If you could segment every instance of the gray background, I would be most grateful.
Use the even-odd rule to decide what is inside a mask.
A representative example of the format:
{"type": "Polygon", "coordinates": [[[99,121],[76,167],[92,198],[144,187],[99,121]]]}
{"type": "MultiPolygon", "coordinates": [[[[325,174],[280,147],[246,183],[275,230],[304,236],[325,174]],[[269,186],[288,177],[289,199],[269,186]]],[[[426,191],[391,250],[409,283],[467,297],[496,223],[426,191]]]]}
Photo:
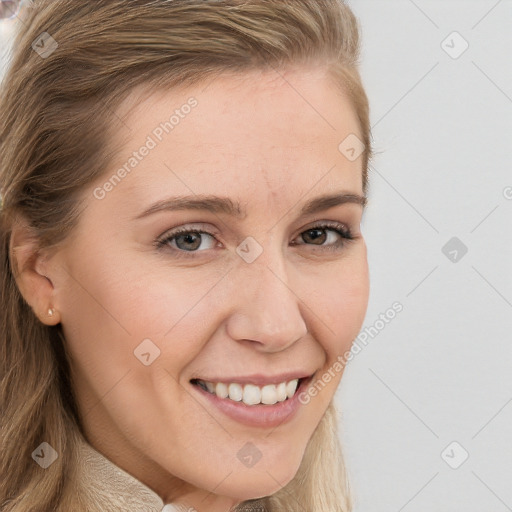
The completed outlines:
{"type": "MultiPolygon", "coordinates": [[[[356,497],[356,512],[483,512],[512,511],[512,376],[512,173],[511,166],[512,114],[512,0],[350,0],[350,4],[361,23],[363,42],[361,74],[369,97],[376,155],[370,173],[370,201],[362,223],[368,246],[371,277],[370,303],[362,331],[368,333],[368,340],[347,366],[337,397],[345,455],[356,497]],[[387,323],[377,322],[398,301],[404,309],[387,323]]],[[[5,55],[14,21],[0,22],[1,53],[5,55]]]]}
{"type": "Polygon", "coordinates": [[[512,194],[505,192],[512,184],[511,156],[512,136],[512,1],[504,0],[429,1],[425,0],[350,0],[350,4],[360,20],[363,33],[362,73],[369,98],[376,155],[370,175],[370,202],[362,224],[368,246],[372,293],[364,326],[371,326],[398,300],[404,309],[385,325],[348,364],[337,397],[342,423],[345,452],[357,499],[356,512],[462,512],[512,511],[512,232],[512,194]],[[445,256],[441,249],[454,236],[468,248],[466,255],[459,253],[445,256]],[[468,49],[458,57],[463,41],[449,34],[456,31],[469,43],[468,49]],[[461,465],[465,451],[470,455],[461,465]]]}

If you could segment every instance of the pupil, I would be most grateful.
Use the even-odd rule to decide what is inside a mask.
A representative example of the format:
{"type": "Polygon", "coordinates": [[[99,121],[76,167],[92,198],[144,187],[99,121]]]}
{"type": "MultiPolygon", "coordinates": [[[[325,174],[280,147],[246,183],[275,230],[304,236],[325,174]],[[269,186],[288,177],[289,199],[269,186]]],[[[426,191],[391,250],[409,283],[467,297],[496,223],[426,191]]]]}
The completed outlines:
{"type": "MultiPolygon", "coordinates": [[[[313,228],[315,229],[308,230],[306,233],[305,237],[310,236],[307,234],[316,233],[316,237],[314,234],[312,238],[312,239],[315,243],[320,237],[321,239],[320,244],[322,244],[325,240],[325,235],[326,237],[324,230],[319,228],[313,228]],[[322,237],[323,234],[323,239],[322,237]]],[[[303,239],[305,238],[304,235],[303,234],[303,239]]]]}
{"type": "Polygon", "coordinates": [[[188,247],[184,247],[184,248],[185,250],[190,249],[196,249],[199,247],[200,243],[200,237],[198,233],[191,233],[183,235],[182,235],[176,239],[177,246],[181,245],[177,242],[181,239],[185,239],[185,243],[189,243],[194,244],[193,240],[195,236],[196,238],[196,244],[192,248],[188,247]]]}

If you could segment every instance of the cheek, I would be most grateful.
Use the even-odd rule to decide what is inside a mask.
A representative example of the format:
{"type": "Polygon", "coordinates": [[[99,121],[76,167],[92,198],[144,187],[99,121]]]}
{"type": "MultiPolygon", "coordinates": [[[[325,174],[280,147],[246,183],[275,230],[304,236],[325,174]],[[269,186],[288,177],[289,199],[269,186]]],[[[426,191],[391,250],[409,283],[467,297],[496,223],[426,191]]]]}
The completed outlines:
{"type": "Polygon", "coordinates": [[[329,272],[323,280],[323,285],[315,287],[310,294],[307,302],[320,318],[318,324],[323,325],[325,334],[324,339],[324,347],[331,360],[348,350],[361,329],[367,310],[369,295],[369,278],[368,267],[365,259],[360,259],[356,264],[346,265],[341,264],[338,272],[329,272]]]}
{"type": "Polygon", "coordinates": [[[315,325],[314,337],[318,340],[326,354],[325,364],[301,399],[303,404],[315,403],[320,410],[325,410],[332,399],[341,381],[347,360],[347,356],[355,339],[360,331],[366,314],[369,295],[369,275],[366,260],[362,259],[353,264],[341,264],[338,271],[334,273],[330,271],[324,276],[323,280],[319,278],[312,292],[308,297],[307,305],[314,311],[316,320],[310,325],[315,325]]]}
{"type": "Polygon", "coordinates": [[[144,339],[158,339],[158,332],[171,327],[170,318],[158,318],[158,308],[162,308],[163,297],[158,295],[153,296],[154,290],[151,285],[146,286],[148,279],[130,265],[127,261],[113,256],[109,258],[100,258],[84,251],[81,256],[73,259],[74,266],[68,270],[70,275],[65,291],[62,295],[62,328],[74,364],[100,394],[129,371],[137,371],[143,366],[133,352],[144,339]]]}
{"type": "Polygon", "coordinates": [[[86,265],[80,265],[77,258],[67,285],[66,296],[62,298],[63,330],[75,361],[89,373],[97,376],[104,374],[103,380],[106,387],[128,370],[138,373],[148,370],[137,357],[149,351],[151,360],[165,361],[165,366],[171,373],[176,374],[197,355],[207,327],[205,305],[209,303],[204,291],[213,287],[220,278],[216,273],[205,274],[194,269],[165,268],[160,262],[160,267],[144,265],[136,257],[133,261],[114,257],[107,259],[95,258],[89,253],[86,265]],[[172,357],[167,356],[172,341],[172,357]]]}

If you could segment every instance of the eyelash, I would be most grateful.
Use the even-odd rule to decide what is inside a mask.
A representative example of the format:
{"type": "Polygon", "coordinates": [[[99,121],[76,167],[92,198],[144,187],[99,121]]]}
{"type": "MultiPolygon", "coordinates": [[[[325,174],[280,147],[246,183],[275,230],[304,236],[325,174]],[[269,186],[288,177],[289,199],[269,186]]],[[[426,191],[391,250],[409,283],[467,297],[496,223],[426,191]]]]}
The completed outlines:
{"type": "MultiPolygon", "coordinates": [[[[158,250],[171,249],[177,257],[185,257],[194,258],[193,254],[203,252],[198,250],[194,251],[187,251],[180,249],[170,247],[169,243],[181,235],[192,234],[206,234],[214,238],[214,234],[206,230],[179,228],[171,232],[156,240],[155,244],[158,250]]],[[[317,229],[324,230],[330,230],[340,235],[343,240],[340,243],[322,246],[323,245],[316,246],[323,250],[332,251],[339,251],[344,249],[347,244],[354,240],[355,237],[351,234],[351,231],[342,224],[337,222],[324,222],[310,227],[298,235],[317,229]]],[[[316,245],[304,243],[294,245],[316,245]]]]}

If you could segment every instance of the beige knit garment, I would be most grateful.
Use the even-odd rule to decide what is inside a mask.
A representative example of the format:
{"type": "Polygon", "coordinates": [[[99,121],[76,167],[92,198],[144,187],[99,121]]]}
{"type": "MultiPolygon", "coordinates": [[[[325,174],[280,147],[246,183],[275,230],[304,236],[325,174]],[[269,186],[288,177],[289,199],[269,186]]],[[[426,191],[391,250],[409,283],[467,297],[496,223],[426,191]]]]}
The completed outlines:
{"type": "MultiPolygon", "coordinates": [[[[160,496],[144,484],[125,471],[120,468],[95,449],[84,440],[80,443],[81,463],[78,470],[81,487],[84,492],[83,499],[95,510],[104,510],[110,512],[162,512],[165,505],[160,496]]],[[[172,506],[166,505],[165,512],[173,510],[172,506]]]]}

